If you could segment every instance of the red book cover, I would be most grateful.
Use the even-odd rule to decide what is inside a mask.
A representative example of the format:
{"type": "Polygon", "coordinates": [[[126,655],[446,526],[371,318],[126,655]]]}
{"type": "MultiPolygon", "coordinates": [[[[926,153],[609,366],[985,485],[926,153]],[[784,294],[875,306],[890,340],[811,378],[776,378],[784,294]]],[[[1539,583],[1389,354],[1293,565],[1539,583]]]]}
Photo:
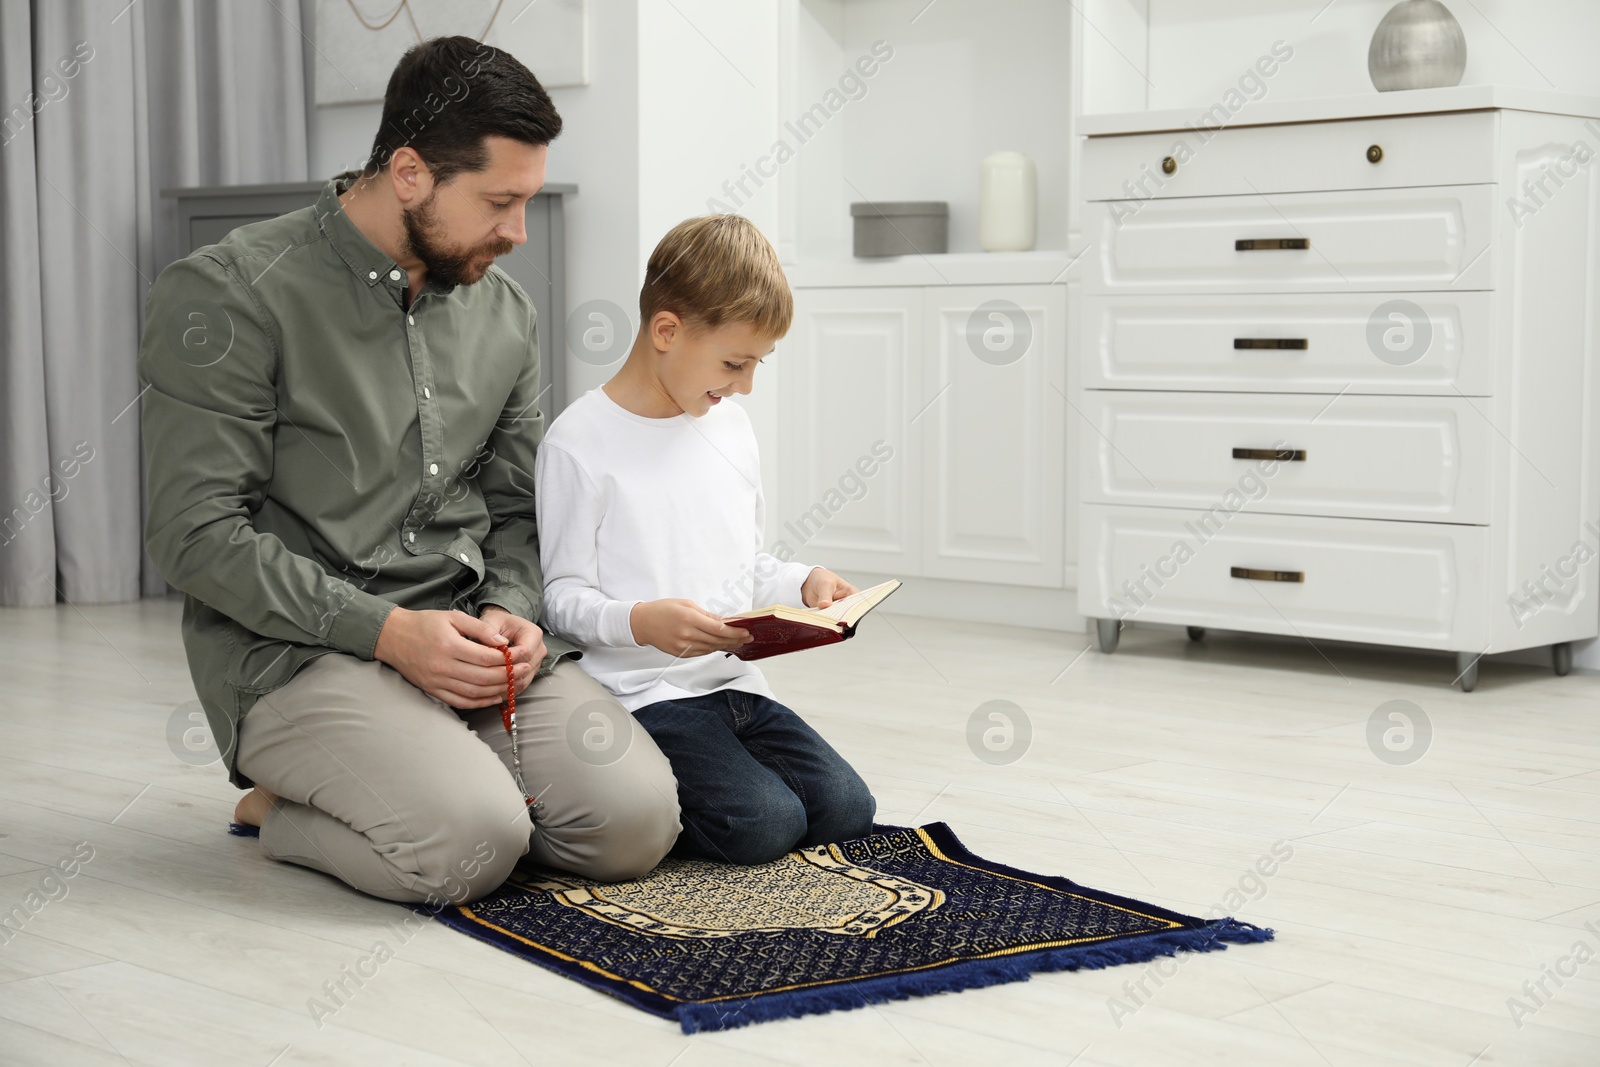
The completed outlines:
{"type": "Polygon", "coordinates": [[[754,637],[753,642],[729,653],[743,660],[754,660],[839,642],[853,634],[853,628],[847,631],[794,622],[771,615],[756,617],[744,617],[737,620],[728,620],[729,624],[749,629],[754,637]]]}
{"type": "Polygon", "coordinates": [[[821,611],[798,609],[780,605],[758,609],[724,619],[728,624],[749,629],[755,638],[749,644],[727,653],[743,660],[755,660],[840,642],[854,635],[857,622],[901,585],[898,581],[892,580],[850,596],[821,611]]]}

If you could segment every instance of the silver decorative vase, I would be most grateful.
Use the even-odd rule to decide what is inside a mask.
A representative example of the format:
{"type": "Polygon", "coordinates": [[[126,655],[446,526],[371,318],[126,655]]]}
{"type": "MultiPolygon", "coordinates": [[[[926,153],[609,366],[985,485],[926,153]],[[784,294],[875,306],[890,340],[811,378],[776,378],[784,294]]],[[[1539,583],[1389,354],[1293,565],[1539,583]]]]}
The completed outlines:
{"type": "Polygon", "coordinates": [[[1376,89],[1386,91],[1454,86],[1460,83],[1465,69],[1467,52],[1465,37],[1460,24],[1440,0],[1404,0],[1387,13],[1378,26],[1369,49],[1369,73],[1376,89]]]}

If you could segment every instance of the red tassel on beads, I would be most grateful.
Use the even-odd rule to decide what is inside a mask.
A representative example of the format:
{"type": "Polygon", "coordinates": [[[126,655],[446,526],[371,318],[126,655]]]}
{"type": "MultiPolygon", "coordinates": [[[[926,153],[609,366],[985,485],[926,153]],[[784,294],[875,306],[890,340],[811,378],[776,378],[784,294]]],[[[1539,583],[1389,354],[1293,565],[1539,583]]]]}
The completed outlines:
{"type": "Polygon", "coordinates": [[[525,803],[530,806],[536,804],[536,798],[529,793],[523,779],[520,763],[520,753],[518,733],[516,727],[516,698],[514,669],[511,646],[508,644],[502,647],[506,671],[506,696],[502,706],[502,722],[505,729],[510,736],[514,777],[525,798],[525,803]]]}
{"type": "Polygon", "coordinates": [[[503,725],[507,732],[511,734],[515,712],[515,692],[514,669],[510,644],[502,647],[506,672],[506,698],[502,705],[502,719],[503,725]]]}

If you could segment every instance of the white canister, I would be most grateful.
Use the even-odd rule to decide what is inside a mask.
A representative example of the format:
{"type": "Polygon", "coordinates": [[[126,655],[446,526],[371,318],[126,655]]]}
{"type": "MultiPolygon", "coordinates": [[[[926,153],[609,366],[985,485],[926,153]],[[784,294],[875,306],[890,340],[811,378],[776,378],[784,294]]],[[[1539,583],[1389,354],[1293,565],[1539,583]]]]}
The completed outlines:
{"type": "Polygon", "coordinates": [[[1004,151],[991,154],[983,160],[980,183],[980,245],[985,251],[995,252],[1032,250],[1036,239],[1037,190],[1036,169],[1031,159],[1021,152],[1004,151]]]}

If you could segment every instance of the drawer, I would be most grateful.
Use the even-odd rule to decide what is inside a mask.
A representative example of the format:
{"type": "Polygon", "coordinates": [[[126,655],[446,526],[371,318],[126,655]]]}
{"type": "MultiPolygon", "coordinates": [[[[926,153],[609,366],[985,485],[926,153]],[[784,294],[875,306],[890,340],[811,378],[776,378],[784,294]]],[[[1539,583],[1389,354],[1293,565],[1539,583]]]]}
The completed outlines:
{"type": "Polygon", "coordinates": [[[1494,186],[1475,185],[1438,188],[1236,197],[1196,197],[1131,203],[1118,201],[1085,205],[1098,267],[1086,280],[1089,293],[1302,292],[1469,290],[1492,288],[1496,254],[1490,243],[1494,230],[1494,186]]]}
{"type": "Polygon", "coordinates": [[[1082,493],[1084,502],[1197,508],[1209,512],[1237,511],[1478,524],[1489,523],[1493,429],[1467,398],[1237,394],[1085,390],[1082,493]],[[1295,458],[1271,459],[1280,449],[1295,458]]]}
{"type": "Polygon", "coordinates": [[[1197,116],[1196,128],[1180,131],[1087,138],[1083,148],[1082,186],[1086,200],[1140,200],[1152,198],[1493,183],[1496,179],[1497,112],[1483,111],[1339,121],[1294,125],[1204,128],[1205,116],[1197,116]],[[1375,145],[1382,151],[1378,163],[1369,161],[1369,149],[1375,145]],[[1164,172],[1163,160],[1173,160],[1172,174],[1164,172]]]}
{"type": "Polygon", "coordinates": [[[1484,602],[1488,528],[1471,526],[1241,514],[1220,521],[1189,510],[1083,506],[1080,532],[1079,611],[1088,617],[1132,619],[1279,634],[1477,652],[1485,646],[1484,602]]]}
{"type": "Polygon", "coordinates": [[[1207,297],[1101,296],[1084,302],[1084,383],[1087,388],[1419,394],[1490,396],[1492,292],[1418,293],[1408,300],[1386,294],[1222,295],[1207,297]]]}

